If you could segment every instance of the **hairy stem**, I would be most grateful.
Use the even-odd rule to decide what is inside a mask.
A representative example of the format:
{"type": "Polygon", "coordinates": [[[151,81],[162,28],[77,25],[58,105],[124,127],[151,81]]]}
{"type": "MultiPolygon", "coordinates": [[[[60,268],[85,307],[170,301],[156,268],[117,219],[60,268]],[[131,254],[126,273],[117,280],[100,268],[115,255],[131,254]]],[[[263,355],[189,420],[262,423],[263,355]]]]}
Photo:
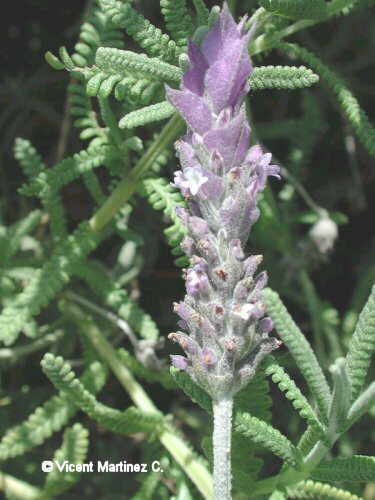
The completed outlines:
{"type": "Polygon", "coordinates": [[[152,145],[141,158],[137,164],[125,178],[121,181],[117,187],[105,202],[89,221],[91,227],[93,231],[98,232],[106,225],[123,206],[124,204],[136,190],[139,183],[145,173],[152,165],[156,158],[160,155],[162,151],[170,145],[175,139],[181,135],[185,126],[179,115],[175,114],[169,121],[163,129],[160,134],[152,145]]]}
{"type": "Polygon", "coordinates": [[[214,467],[214,500],[231,500],[231,436],[232,424],[233,398],[229,399],[221,399],[218,401],[213,401],[213,410],[214,420],[213,441],[214,467]]]}

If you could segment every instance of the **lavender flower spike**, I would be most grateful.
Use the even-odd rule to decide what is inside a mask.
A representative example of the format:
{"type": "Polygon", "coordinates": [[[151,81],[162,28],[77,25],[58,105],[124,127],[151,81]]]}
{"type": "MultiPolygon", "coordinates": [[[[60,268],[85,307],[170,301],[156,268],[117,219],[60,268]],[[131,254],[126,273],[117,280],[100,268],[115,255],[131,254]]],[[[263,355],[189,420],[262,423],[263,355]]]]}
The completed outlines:
{"type": "Polygon", "coordinates": [[[191,266],[185,274],[187,294],[183,302],[175,305],[175,310],[182,320],[183,327],[189,334],[171,334],[170,338],[181,345],[187,358],[172,356],[172,362],[177,368],[186,370],[194,381],[202,387],[216,400],[232,396],[250,380],[263,356],[279,346],[279,341],[267,335],[272,328],[272,321],[265,316],[265,307],[261,300],[261,291],[267,280],[266,272],[255,277],[255,271],[261,260],[261,255],[245,259],[244,249],[251,227],[258,218],[257,196],[264,188],[268,175],[278,176],[279,168],[271,163],[271,155],[263,153],[259,146],[249,147],[250,128],[247,121],[243,99],[249,89],[248,78],[252,71],[248,50],[249,35],[244,31],[244,21],[236,24],[225,4],[218,20],[203,40],[200,47],[190,41],[188,51],[190,66],[184,75],[180,91],[166,87],[168,99],[188,124],[188,134],[175,144],[182,169],[175,173],[175,182],[188,202],[189,211],[180,209],[178,213],[189,231],[182,245],[191,260],[191,266]]]}
{"type": "Polygon", "coordinates": [[[184,74],[180,91],[166,87],[167,98],[187,122],[188,133],[175,145],[182,169],[175,173],[174,182],[186,199],[189,209],[179,209],[177,213],[187,227],[187,235],[181,244],[191,263],[185,274],[187,294],[182,302],[175,305],[175,312],[182,318],[178,325],[189,334],[180,331],[170,334],[169,338],[180,344],[186,355],[171,356],[174,367],[187,372],[193,380],[210,394],[213,400],[214,426],[213,437],[214,459],[214,500],[231,500],[231,473],[230,458],[233,397],[254,375],[257,367],[265,356],[281,344],[268,335],[273,327],[271,319],[265,316],[265,307],[261,299],[261,292],[268,280],[265,272],[254,276],[262,256],[251,256],[245,259],[244,249],[251,227],[259,216],[256,197],[264,189],[268,175],[279,176],[279,168],[271,163],[271,154],[264,154],[259,146],[249,147],[250,128],[246,116],[244,98],[249,89],[248,78],[252,70],[247,48],[250,36],[244,29],[245,19],[237,25],[225,4],[216,24],[207,33],[199,47],[190,41],[188,49],[190,67],[184,74]]]}

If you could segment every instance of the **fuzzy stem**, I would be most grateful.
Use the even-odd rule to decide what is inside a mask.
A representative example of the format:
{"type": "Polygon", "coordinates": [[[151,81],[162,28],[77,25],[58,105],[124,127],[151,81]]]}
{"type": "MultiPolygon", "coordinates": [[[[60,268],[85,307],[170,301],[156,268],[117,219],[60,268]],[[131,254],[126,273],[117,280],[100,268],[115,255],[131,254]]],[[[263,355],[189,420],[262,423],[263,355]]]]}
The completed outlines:
{"type": "Polygon", "coordinates": [[[214,427],[213,434],[214,472],[214,500],[231,500],[231,438],[232,422],[233,400],[231,397],[230,399],[221,399],[218,401],[213,401],[214,427]]]}

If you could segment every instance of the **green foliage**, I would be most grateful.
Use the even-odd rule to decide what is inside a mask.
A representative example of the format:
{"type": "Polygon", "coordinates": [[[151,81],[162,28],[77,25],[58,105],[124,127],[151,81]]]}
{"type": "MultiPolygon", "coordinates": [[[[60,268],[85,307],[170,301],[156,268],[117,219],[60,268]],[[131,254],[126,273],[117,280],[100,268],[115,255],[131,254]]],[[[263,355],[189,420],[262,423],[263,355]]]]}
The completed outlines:
{"type": "Polygon", "coordinates": [[[179,256],[174,263],[177,265],[182,266],[186,265],[188,261],[186,257],[182,256],[183,253],[179,246],[187,231],[176,213],[176,207],[186,205],[181,195],[166,179],[161,178],[155,179],[151,178],[144,181],[143,185],[149,198],[149,201],[155,210],[163,210],[166,215],[173,223],[173,225],[164,230],[169,245],[173,247],[172,254],[179,256]]]}
{"type": "Polygon", "coordinates": [[[186,372],[177,369],[172,366],[171,365],[170,372],[177,385],[182,389],[189,398],[196,403],[203,409],[210,414],[212,414],[212,403],[211,399],[207,393],[192,381],[192,380],[186,372]]]}
{"type": "Polygon", "coordinates": [[[331,367],[330,370],[332,374],[334,383],[333,388],[333,394],[330,411],[329,420],[329,429],[328,433],[332,435],[345,424],[350,406],[351,398],[351,385],[346,366],[345,359],[339,357],[331,367]]]}
{"type": "Polygon", "coordinates": [[[20,332],[30,320],[32,317],[37,315],[55,296],[69,280],[72,268],[92,251],[106,234],[96,234],[92,232],[88,223],[84,222],[77,228],[75,232],[66,239],[42,268],[37,270],[32,278],[27,284],[22,292],[4,308],[0,316],[0,340],[6,345],[12,344],[17,338],[20,332]]]}
{"type": "Polygon", "coordinates": [[[187,8],[185,0],[160,0],[161,11],[164,17],[167,29],[178,46],[186,46],[189,36],[191,36],[193,31],[193,23],[187,8]]]}
{"type": "Polygon", "coordinates": [[[27,139],[17,138],[14,145],[14,155],[17,160],[22,168],[24,173],[27,177],[31,179],[40,173],[45,167],[41,157],[33,146],[27,139]]]}
{"type": "Polygon", "coordinates": [[[355,422],[362,416],[372,409],[375,403],[375,382],[372,382],[369,386],[354,402],[349,410],[346,421],[339,430],[343,432],[345,431],[355,422]]]}
{"type": "Polygon", "coordinates": [[[292,19],[319,19],[324,18],[327,14],[326,8],[327,4],[324,0],[259,0],[260,5],[273,14],[278,15],[292,19]]]}
{"type": "Polygon", "coordinates": [[[102,426],[116,433],[125,435],[137,432],[145,432],[150,433],[161,429],[163,422],[162,416],[158,412],[150,413],[143,412],[134,407],[130,407],[124,411],[120,411],[109,407],[97,401],[93,395],[85,389],[83,385],[75,375],[68,363],[64,362],[63,357],[56,357],[48,352],[44,357],[41,363],[43,370],[57,389],[63,392],[76,407],[81,409],[102,426]]]}
{"type": "Polygon", "coordinates": [[[124,349],[119,349],[117,353],[120,359],[129,370],[137,377],[143,379],[149,383],[160,383],[164,388],[169,389],[174,389],[176,386],[169,372],[165,368],[159,371],[148,369],[128,352],[124,349]]]}
{"type": "Polygon", "coordinates": [[[129,324],[142,337],[146,339],[155,340],[159,337],[159,333],[157,325],[147,313],[136,303],[129,297],[128,293],[113,281],[110,276],[97,266],[87,262],[84,263],[80,261],[73,267],[73,273],[81,278],[87,283],[94,293],[99,295],[106,305],[114,309],[119,316],[129,322],[129,324]]]}
{"type": "Polygon", "coordinates": [[[375,348],[375,286],[373,286],[370,296],[359,317],[357,325],[350,344],[347,356],[347,365],[352,387],[352,400],[358,397],[364,384],[367,373],[370,363],[372,354],[375,348]]]}
{"type": "MultiPolygon", "coordinates": [[[[5,430],[0,445],[0,461],[23,455],[61,431],[81,409],[105,431],[110,450],[110,433],[157,435],[170,454],[162,456],[164,473],[149,475],[133,498],[166,498],[187,499],[199,497],[188,481],[192,480],[206,499],[210,497],[210,477],[173,427],[172,418],[164,419],[147,394],[147,383],[149,392],[166,402],[165,390],[181,389],[207,412],[175,413],[198,442],[204,422],[212,417],[212,399],[184,373],[172,368],[170,376],[161,357],[152,365],[144,362],[142,345],[158,346],[171,323],[167,313],[161,312],[159,326],[143,308],[143,280],[153,280],[152,253],[160,239],[158,234],[146,234],[147,248],[139,248],[146,230],[133,227],[142,223],[142,196],[169,222],[164,232],[179,266],[188,263],[179,246],[186,231],[174,210],[186,202],[170,183],[172,144],[183,132],[183,123],[165,97],[164,83],[179,87],[188,37],[198,40],[216,20],[219,6],[209,11],[203,0],[159,0],[169,37],[143,17],[131,0],[95,0],[87,5],[77,42],[71,54],[62,46],[57,57],[48,52],[45,59],[53,68],[70,72],[66,108],[88,147],[61,161],[62,150],[69,149],[67,118],[63,120],[56,165],[44,161],[29,141],[17,138],[13,151],[27,180],[18,193],[39,198],[43,210],[30,210],[35,200],[24,200],[14,213],[13,181],[2,184],[0,239],[0,292],[3,309],[0,315],[0,339],[7,345],[18,342],[14,347],[0,349],[1,372],[25,359],[22,369],[28,374],[27,355],[49,346],[54,354],[45,354],[41,366],[60,393],[43,403],[37,388],[32,395],[33,411],[27,416],[25,398],[12,392],[25,374],[10,371],[11,389],[1,396],[0,403],[18,424],[5,430]],[[69,229],[79,219],[69,220],[63,205],[62,189],[81,178],[99,209],[89,221],[79,223],[75,232],[69,229]],[[106,372],[97,359],[104,360],[137,406],[122,411],[100,403],[95,396],[103,387],[106,372]],[[132,340],[135,356],[117,346],[122,338],[110,324],[120,325],[132,340]],[[124,267],[120,254],[125,245],[134,243],[134,254],[124,267]],[[79,379],[59,354],[86,368],[79,379]],[[133,41],[123,40],[125,31],[146,54],[131,52],[133,41]],[[9,227],[3,221],[3,210],[10,200],[10,217],[9,227]],[[106,249],[99,248],[92,261],[87,257],[108,236],[106,249]],[[83,355],[74,335],[77,327],[85,349],[83,355]],[[102,318],[98,324],[86,316],[86,309],[102,318]],[[156,123],[170,118],[160,135],[156,123]],[[17,339],[21,331],[34,340],[17,339]],[[82,310],[76,306],[74,297],[82,299],[82,310]],[[81,313],[77,320],[72,312],[75,306],[81,313]],[[134,377],[145,383],[145,391],[134,377]]],[[[263,296],[279,334],[307,382],[317,408],[310,403],[293,380],[289,355],[282,368],[272,356],[267,358],[251,382],[235,396],[232,441],[233,491],[238,500],[252,498],[331,498],[356,500],[361,485],[351,485],[353,493],[303,478],[326,482],[374,481],[374,458],[352,454],[361,441],[372,438],[358,426],[351,435],[342,436],[358,419],[375,406],[375,382],[363,391],[374,346],[374,292],[360,315],[345,361],[341,357],[354,326],[345,329],[347,338],[336,340],[336,351],[324,354],[330,324],[333,337],[338,335],[339,319],[333,328],[324,312],[329,308],[310,282],[302,279],[304,297],[294,285],[293,276],[308,276],[323,264],[323,256],[317,258],[299,232],[301,222],[315,223],[321,212],[304,185],[324,177],[309,178],[313,169],[308,168],[330,123],[319,92],[299,92],[302,110],[290,115],[282,110],[289,107],[291,93],[283,93],[272,120],[254,127],[267,150],[269,140],[287,141],[291,147],[279,149],[287,184],[276,196],[268,187],[260,204],[263,214],[253,233],[255,246],[264,251],[276,288],[285,282],[286,298],[303,310],[307,300],[307,327],[312,326],[314,347],[324,368],[332,363],[333,394],[311,347],[275,293],[267,289],[263,296]],[[295,409],[287,423],[287,437],[271,425],[271,400],[266,376],[271,377],[295,409]],[[264,448],[284,461],[276,476],[258,480],[265,455],[264,448]],[[327,452],[342,435],[336,452],[344,457],[327,460],[327,452]],[[300,415],[309,425],[295,447],[301,426],[300,415]],[[296,192],[307,205],[308,213],[296,204],[296,192]],[[276,262],[281,252],[285,266],[276,262]]],[[[257,66],[249,79],[252,90],[273,89],[303,89],[321,81],[333,92],[342,112],[370,154],[374,154],[374,128],[342,79],[305,48],[280,41],[303,28],[372,4],[372,0],[357,1],[343,0],[262,0],[247,26],[255,22],[256,28],[250,51],[257,56],[275,47],[302,60],[309,66],[257,66]]],[[[0,473],[0,491],[6,483],[22,489],[19,498],[49,498],[65,491],[78,480],[78,475],[53,471],[40,491],[0,473]]],[[[85,462],[88,442],[86,430],[78,423],[65,432],[62,446],[54,456],[58,461],[85,462]]],[[[371,275],[366,266],[366,286],[358,284],[351,307],[352,318],[358,315],[371,275]]],[[[257,1],[230,2],[230,9],[251,13],[257,1]]],[[[339,33],[327,45],[326,56],[338,61],[339,33]]],[[[137,450],[143,462],[152,449],[146,440],[137,450]]],[[[347,146],[351,173],[358,171],[357,157],[347,146]]],[[[116,398],[121,387],[111,384],[105,399],[116,398]]],[[[313,47],[316,42],[313,32],[303,39],[313,47]]],[[[206,437],[204,446],[210,457],[211,441],[206,437]]],[[[275,413],[285,426],[284,416],[277,406],[275,413]]],[[[146,308],[156,309],[151,294],[146,308]]],[[[169,310],[169,297],[165,297],[161,307],[169,310]]],[[[41,106],[36,93],[35,111],[41,106]]],[[[265,470],[275,470],[273,461],[265,470]]],[[[344,191],[339,181],[336,192],[344,191]]],[[[323,191],[320,203],[328,198],[323,191]]],[[[329,206],[330,215],[337,208],[329,206]]]]}
{"type": "Polygon", "coordinates": [[[168,35],[162,33],[161,30],[152,25],[149,21],[131,7],[129,3],[125,3],[115,0],[99,0],[99,4],[103,12],[109,16],[114,26],[124,28],[129,36],[130,36],[151,56],[159,56],[166,61],[175,60],[177,53],[177,46],[175,42],[171,40],[168,35]]]}
{"type": "MultiPolygon", "coordinates": [[[[36,409],[24,422],[13,427],[6,431],[0,442],[0,460],[4,461],[23,454],[35,447],[40,445],[55,433],[62,429],[66,424],[77,412],[77,408],[62,392],[59,396],[54,396],[41,406],[36,409]]],[[[98,362],[93,362],[86,370],[81,377],[81,381],[84,387],[91,393],[95,394],[99,392],[104,385],[106,377],[106,373],[102,365],[98,362]]]]}
{"type": "MultiPolygon", "coordinates": [[[[54,461],[63,464],[65,460],[70,464],[80,464],[84,463],[87,456],[89,442],[88,437],[89,433],[81,424],[77,423],[64,432],[63,441],[61,448],[57,450],[54,456],[54,461]]],[[[60,471],[56,466],[52,471],[47,474],[43,491],[46,495],[57,495],[72,487],[79,479],[80,473],[78,472],[60,471]]]]}
{"type": "Polygon", "coordinates": [[[40,210],[35,210],[26,215],[26,216],[8,228],[4,228],[4,232],[0,233],[0,268],[6,268],[9,260],[13,256],[14,256],[19,249],[23,237],[32,232],[37,226],[40,223],[42,214],[40,210]]]}
{"type": "MultiPolygon", "coordinates": [[[[233,480],[233,488],[239,492],[246,492],[251,484],[255,482],[258,477],[263,464],[264,460],[257,455],[257,446],[250,436],[244,439],[244,435],[235,428],[232,437],[232,458],[233,480]]],[[[255,375],[245,387],[235,395],[234,402],[235,413],[234,420],[235,422],[238,415],[251,415],[260,419],[265,422],[269,422],[271,418],[271,413],[272,401],[269,395],[269,385],[263,369],[259,369],[255,375]]]]}
{"type": "Polygon", "coordinates": [[[297,364],[301,372],[304,376],[314,397],[316,398],[323,422],[327,422],[329,406],[331,398],[330,391],[328,384],[321,368],[312,350],[310,345],[291,317],[282,303],[277,293],[267,288],[263,294],[268,313],[273,320],[277,331],[283,341],[288,348],[297,364]]]}
{"type": "Polygon", "coordinates": [[[318,467],[313,471],[312,476],[315,480],[328,482],[345,481],[357,482],[362,481],[371,482],[375,482],[375,457],[355,455],[349,458],[337,458],[320,463],[318,467]]]}
{"type": "Polygon", "coordinates": [[[52,191],[54,195],[63,187],[93,169],[103,165],[107,157],[106,154],[109,148],[93,148],[88,151],[84,150],[60,162],[52,168],[46,168],[40,171],[38,175],[33,178],[29,184],[25,185],[19,189],[19,193],[28,196],[39,196],[43,198],[48,196],[52,191]]]}
{"type": "Polygon", "coordinates": [[[361,500],[361,498],[356,495],[344,490],[325,484],[309,480],[299,483],[295,488],[288,488],[288,498],[295,499],[316,499],[316,498],[328,500],[361,500]]]}
{"type": "Polygon", "coordinates": [[[197,24],[200,25],[207,25],[208,23],[209,11],[206,6],[204,0],[192,0],[193,3],[197,14],[197,24]]]}
{"type": "Polygon", "coordinates": [[[160,483],[160,478],[158,474],[149,474],[142,482],[141,486],[134,496],[133,495],[132,500],[152,500],[155,496],[155,492],[160,483]]]}
{"type": "MultiPolygon", "coordinates": [[[[95,60],[95,65],[104,72],[109,72],[119,74],[124,77],[128,74],[133,74],[139,77],[146,77],[157,81],[178,83],[181,80],[182,72],[180,68],[162,61],[156,58],[150,58],[143,54],[139,54],[129,51],[122,50],[114,48],[108,48],[102,47],[97,50],[95,60]]],[[[90,91],[88,95],[92,95],[90,91]]]]}
{"type": "Polygon", "coordinates": [[[292,66],[260,66],[255,68],[249,80],[250,86],[252,90],[275,89],[298,89],[312,86],[319,81],[319,76],[317,75],[311,70],[303,66],[298,67],[292,66]]]}
{"type": "Polygon", "coordinates": [[[127,114],[120,120],[119,125],[120,128],[134,128],[139,126],[143,126],[154,122],[163,120],[173,115],[175,111],[172,105],[168,101],[163,101],[131,112],[127,114]]]}
{"type": "Polygon", "coordinates": [[[305,397],[301,392],[294,382],[280,365],[273,359],[268,358],[265,370],[266,375],[271,376],[273,382],[277,384],[280,390],[285,393],[285,397],[292,402],[293,407],[297,410],[301,417],[305,419],[310,426],[316,430],[322,435],[324,434],[324,429],[314,411],[305,397]]]}
{"type": "Polygon", "coordinates": [[[371,155],[375,155],[375,131],[366,114],[361,108],[357,100],[346,86],[342,79],[338,76],[329,68],[318,59],[314,54],[302,47],[295,44],[285,43],[279,43],[277,47],[289,54],[290,53],[302,59],[317,72],[322,80],[334,94],[341,108],[342,112],[353,128],[364,147],[368,150],[371,155]]]}
{"type": "Polygon", "coordinates": [[[234,430],[250,438],[256,443],[268,449],[273,453],[281,458],[287,463],[293,467],[298,467],[301,459],[300,451],[290,442],[288,438],[275,428],[263,421],[246,413],[236,415],[234,423],[234,430]]]}

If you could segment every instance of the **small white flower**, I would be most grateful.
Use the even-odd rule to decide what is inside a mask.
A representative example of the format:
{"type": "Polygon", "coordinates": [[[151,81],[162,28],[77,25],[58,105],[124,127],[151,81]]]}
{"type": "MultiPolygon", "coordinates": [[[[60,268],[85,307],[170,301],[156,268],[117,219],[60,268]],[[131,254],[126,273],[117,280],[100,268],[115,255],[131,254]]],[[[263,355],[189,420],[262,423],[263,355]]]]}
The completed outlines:
{"type": "Polygon", "coordinates": [[[194,167],[189,167],[185,169],[184,174],[186,181],[186,188],[187,186],[194,197],[199,191],[202,186],[208,181],[208,177],[205,176],[200,168],[194,167]]]}
{"type": "Polygon", "coordinates": [[[338,236],[338,228],[336,223],[331,219],[327,216],[323,216],[313,225],[309,233],[310,237],[313,241],[321,253],[325,254],[332,249],[336,240],[338,236]]]}

